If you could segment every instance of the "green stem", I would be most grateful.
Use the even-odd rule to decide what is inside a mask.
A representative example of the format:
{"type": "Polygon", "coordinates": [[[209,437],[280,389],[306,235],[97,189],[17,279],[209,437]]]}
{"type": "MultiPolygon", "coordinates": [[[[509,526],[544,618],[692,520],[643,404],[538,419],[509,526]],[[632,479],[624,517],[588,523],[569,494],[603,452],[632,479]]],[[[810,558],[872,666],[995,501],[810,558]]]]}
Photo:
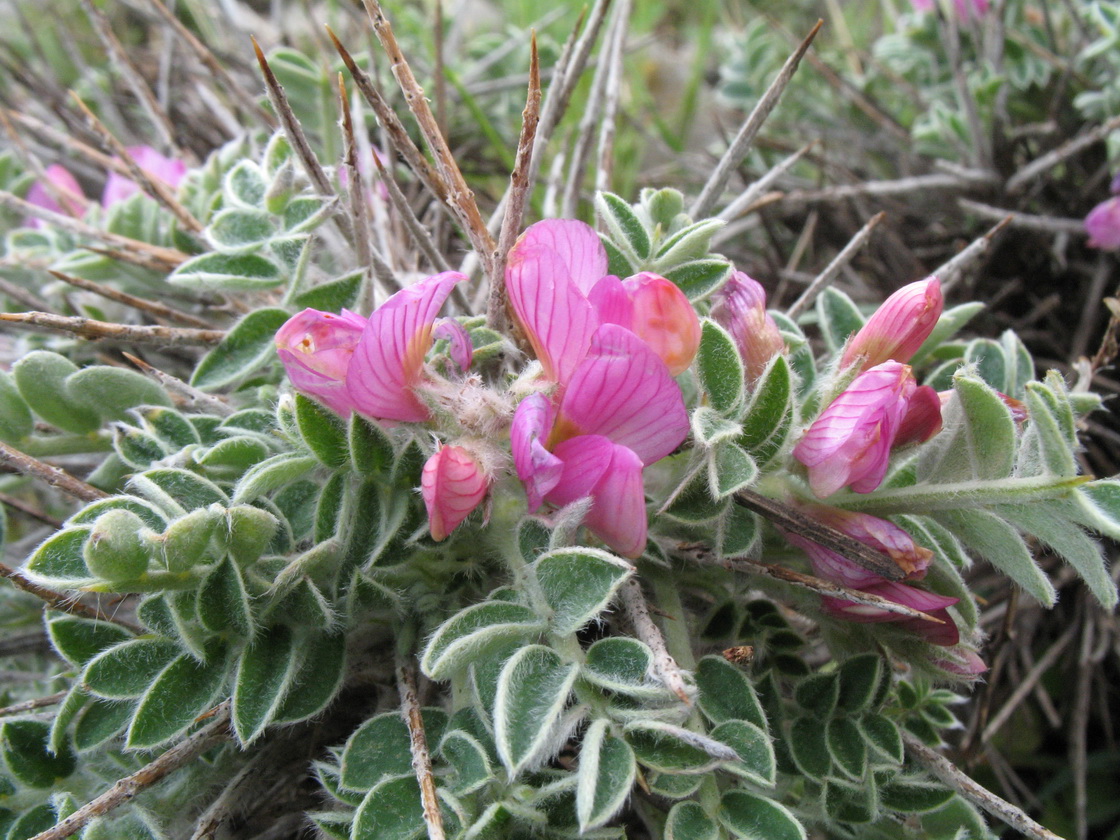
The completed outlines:
{"type": "Polygon", "coordinates": [[[1068,497],[1075,488],[1092,480],[1093,476],[1079,476],[1063,477],[1042,476],[1027,478],[1011,478],[935,484],[924,484],[861,495],[849,491],[830,497],[829,503],[846,509],[858,511],[867,510],[882,515],[902,513],[925,513],[940,510],[956,510],[973,507],[977,504],[987,507],[1002,504],[1026,503],[1048,499],[1068,497]]]}
{"type": "Polygon", "coordinates": [[[650,583],[655,598],[657,610],[668,618],[660,623],[668,652],[683,670],[694,671],[696,667],[696,660],[693,652],[687,619],[679,594],[678,583],[666,570],[648,563],[642,569],[642,577],[650,583]]]}
{"type": "Polygon", "coordinates": [[[17,448],[25,454],[37,458],[64,455],[81,454],[112,451],[112,439],[108,434],[97,432],[88,434],[64,434],[52,436],[30,436],[19,441],[17,448]]]}

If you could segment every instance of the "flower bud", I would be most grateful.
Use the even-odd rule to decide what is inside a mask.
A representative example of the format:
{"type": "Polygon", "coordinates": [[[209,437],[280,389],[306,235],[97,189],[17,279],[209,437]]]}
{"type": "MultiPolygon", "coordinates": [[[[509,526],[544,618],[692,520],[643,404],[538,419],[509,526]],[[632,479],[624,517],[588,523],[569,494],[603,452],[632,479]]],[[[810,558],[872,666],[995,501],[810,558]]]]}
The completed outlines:
{"type": "Polygon", "coordinates": [[[430,532],[434,541],[442,541],[483,501],[491,481],[470,452],[460,445],[441,446],[425,463],[421,478],[421,492],[428,512],[430,532]]]}
{"type": "Polygon", "coordinates": [[[845,368],[860,361],[861,371],[889,361],[906,363],[929,336],[941,315],[943,303],[939,280],[934,277],[905,286],[891,295],[849,342],[842,357],[841,366],[845,368]]]}
{"type": "Polygon", "coordinates": [[[744,363],[748,385],[752,384],[761,376],[770,360],[775,356],[786,351],[786,346],[777,326],[766,310],[765,292],[760,284],[743,272],[735,271],[716,297],[716,302],[711,311],[712,318],[729,332],[735,340],[744,363]]]}
{"type": "Polygon", "coordinates": [[[353,407],[350,395],[345,383],[345,376],[356,346],[368,321],[345,309],[341,315],[311,309],[306,309],[287,321],[277,333],[275,340],[278,353],[295,388],[319,400],[337,413],[345,417],[349,415],[353,407]]]}
{"type": "Polygon", "coordinates": [[[959,629],[946,609],[960,599],[935,594],[903,583],[884,581],[872,586],[861,588],[864,593],[875,595],[924,613],[938,620],[930,621],[921,618],[904,616],[881,608],[830,597],[822,598],[822,605],[826,612],[837,618],[860,623],[894,623],[903,628],[919,635],[928,643],[943,646],[951,646],[959,643],[959,629]]]}
{"type": "Polygon", "coordinates": [[[624,280],[622,284],[633,304],[632,329],[665,363],[671,375],[676,376],[688,368],[699,349],[701,330],[696,312],[686,296],[672,281],[651,272],[642,272],[624,280]]]}
{"type": "Polygon", "coordinates": [[[108,581],[129,581],[137,579],[147,570],[151,554],[149,545],[142,536],[146,524],[134,513],[124,509],[113,509],[98,517],[83,548],[85,563],[91,574],[108,581]]]}
{"type": "Polygon", "coordinates": [[[1102,250],[1120,250],[1120,196],[1114,196],[1093,208],[1084,221],[1085,228],[1089,235],[1088,245],[1102,250]]]}

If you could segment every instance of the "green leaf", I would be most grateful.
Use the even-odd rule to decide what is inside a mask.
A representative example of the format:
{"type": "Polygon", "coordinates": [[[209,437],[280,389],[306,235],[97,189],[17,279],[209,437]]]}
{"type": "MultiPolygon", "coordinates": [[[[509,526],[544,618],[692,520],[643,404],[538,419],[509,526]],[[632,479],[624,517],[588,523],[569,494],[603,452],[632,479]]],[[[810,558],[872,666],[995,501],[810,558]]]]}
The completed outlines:
{"type": "Polygon", "coordinates": [[[317,465],[317,461],[314,457],[303,455],[297,452],[285,452],[274,456],[254,466],[243,475],[235,488],[233,498],[234,502],[248,502],[263,496],[302,477],[317,465]]]}
{"type": "MultiPolygon", "coordinates": [[[[399,776],[413,775],[411,760],[409,731],[399,712],[394,711],[378,715],[364,722],[350,737],[343,752],[340,764],[342,787],[354,791],[365,791],[388,779],[399,776]]],[[[447,715],[438,709],[422,709],[422,716],[426,737],[430,744],[438,744],[447,723],[447,715]]]]}
{"type": "Polygon", "coordinates": [[[717,725],[731,720],[746,721],[766,731],[767,722],[756,692],[749,679],[744,672],[718,655],[705,656],[699,663],[695,675],[699,696],[698,704],[702,713],[717,725]]]}
{"type": "Polygon", "coordinates": [[[615,815],[630,795],[637,769],[633,752],[626,742],[610,734],[610,722],[602,717],[592,722],[585,733],[581,743],[576,792],[576,809],[581,832],[603,825],[615,815]]]}
{"type": "Polygon", "coordinates": [[[542,596],[552,611],[548,621],[553,632],[560,637],[574,633],[601,613],[607,606],[620,586],[635,570],[631,564],[607,552],[588,548],[552,550],[535,562],[533,568],[542,596]]]}
{"type": "Polygon", "coordinates": [[[46,628],[54,648],[66,661],[75,666],[82,667],[99,653],[113,645],[131,639],[131,634],[120,626],[106,621],[91,620],[77,617],[62,613],[47,612],[46,628]]]}
{"type": "Polygon", "coordinates": [[[1120,481],[1112,480],[1098,480],[1082,485],[1072,496],[1077,508],[1074,516],[1081,524],[1116,540],[1120,540],[1120,481]]]}
{"type": "Polygon", "coordinates": [[[659,247],[651,267],[653,271],[662,274],[682,264],[703,258],[708,256],[713,236],[727,224],[720,219],[705,219],[686,226],[670,237],[659,247]]]}
{"type": "Polygon", "coordinates": [[[242,504],[233,506],[227,511],[228,527],[228,552],[239,565],[246,566],[256,561],[269,546],[273,539],[280,531],[280,523],[276,517],[268,511],[255,506],[242,504]]]}
{"type": "Polygon", "coordinates": [[[770,363],[754,387],[754,392],[742,420],[743,431],[738,443],[752,455],[759,466],[765,466],[778,452],[788,436],[792,423],[792,375],[786,355],[778,355],[770,363]]]}
{"type": "Polygon", "coordinates": [[[864,824],[872,822],[876,817],[878,809],[878,796],[874,777],[869,777],[859,782],[854,783],[831,778],[826,782],[822,798],[824,807],[829,817],[837,821],[854,824],[864,824]]]}
{"type": "Polygon", "coordinates": [[[140,471],[150,468],[153,462],[161,460],[170,454],[157,437],[141,429],[119,423],[113,430],[113,447],[115,452],[126,465],[134,470],[140,471]]]}
{"type": "Polygon", "coordinates": [[[187,470],[171,468],[160,468],[134,476],[129,482],[135,489],[158,505],[179,514],[210,506],[214,504],[226,505],[230,502],[226,495],[216,484],[187,470]]]}
{"type": "Polygon", "coordinates": [[[795,688],[794,697],[799,706],[807,711],[818,715],[821,719],[825,719],[831,715],[836,707],[839,696],[839,679],[836,673],[823,674],[817,673],[802,679],[795,688]]]}
{"type": "Polygon", "coordinates": [[[100,416],[101,420],[112,420],[125,421],[129,419],[129,411],[141,405],[170,406],[171,401],[166,392],[161,386],[140,372],[122,368],[98,365],[84,368],[67,377],[64,386],[68,397],[73,404],[80,405],[100,416]]]}
{"type": "Polygon", "coordinates": [[[331,702],[341,687],[345,675],[346,657],[346,637],[342,634],[316,633],[309,638],[298,640],[296,646],[296,658],[291,667],[291,676],[288,690],[280,706],[273,715],[273,722],[278,724],[302,721],[319,713],[331,702]]]}
{"type": "Polygon", "coordinates": [[[723,769],[748,779],[758,785],[771,787],[775,784],[777,771],[775,753],[771,740],[766,731],[751,723],[740,720],[729,720],[716,726],[710,733],[712,737],[731,747],[739,755],[739,761],[726,764],[723,769]]]}
{"type": "Polygon", "coordinates": [[[29,840],[42,832],[51,828],[57,823],[57,817],[50,805],[41,804],[21,814],[11,825],[7,830],[6,840],[29,840]]]}
{"type": "Polygon", "coordinates": [[[728,442],[716,447],[709,461],[709,480],[712,496],[718,499],[723,499],[755,483],[760,472],[752,458],[735,443],[728,442]]]}
{"type": "Polygon", "coordinates": [[[66,389],[66,380],[80,370],[70,360],[56,353],[44,350],[35,350],[20,358],[11,368],[12,377],[24,401],[39,418],[64,431],[82,434],[94,431],[100,427],[101,421],[97,412],[75,401],[66,389]]]}
{"type": "Polygon", "coordinates": [[[652,678],[654,663],[653,653],[645,644],[637,640],[619,636],[597,640],[587,650],[581,674],[584,679],[606,690],[638,697],[657,697],[665,695],[666,687],[652,678]]]}
{"type": "Polygon", "coordinates": [[[1037,451],[1038,467],[1023,471],[1026,475],[1043,473],[1060,476],[1076,475],[1078,471],[1074,455],[1077,448],[1076,434],[1073,430],[1073,416],[1066,397],[1063,405],[1059,405],[1057,396],[1042,383],[1032,382],[1026,385],[1026,403],[1031,416],[1024,437],[1024,450],[1037,451]]]}
{"type": "Polygon", "coordinates": [[[289,687],[294,661],[293,638],[291,631],[282,624],[267,629],[243,650],[235,680],[232,709],[234,728],[239,740],[244,747],[261,735],[279,709],[289,687]]]}
{"type": "Polygon", "coordinates": [[[463,730],[454,730],[446,733],[439,747],[439,753],[451,766],[455,774],[449,787],[451,791],[458,796],[464,796],[479,790],[489,783],[494,775],[487,752],[477,738],[463,730]]]}
{"type": "Polygon", "coordinates": [[[932,811],[945,805],[954,797],[954,791],[936,783],[912,779],[897,778],[878,789],[883,807],[901,813],[921,813],[932,811]]]}
{"type": "Polygon", "coordinates": [[[297,392],[295,396],[295,414],[301,437],[306,445],[321,462],[328,467],[336,469],[349,463],[350,455],[347,437],[347,428],[345,422],[335,413],[321,404],[297,392]]]}
{"type": "Polygon", "coordinates": [[[732,272],[733,266],[727,261],[720,259],[701,259],[682,264],[665,272],[664,276],[678,286],[691,301],[699,300],[720,286],[732,272]]]}
{"type": "Polygon", "coordinates": [[[58,781],[69,776],[75,770],[76,762],[72,752],[65,746],[57,752],[52,752],[49,741],[50,727],[46,722],[32,720],[9,720],[0,727],[0,751],[9,772],[21,784],[34,788],[50,788],[58,781]]]}
{"type": "Polygon", "coordinates": [[[294,297],[292,303],[294,308],[311,308],[329,312],[339,312],[343,309],[352,308],[357,302],[364,276],[364,270],[359,269],[333,280],[318,285],[294,297]]]}
{"type": "Polygon", "coordinates": [[[349,447],[355,470],[367,474],[383,474],[389,472],[394,462],[395,454],[392,442],[388,434],[377,422],[369,420],[355,413],[350,416],[349,447]]]}
{"type": "Polygon", "coordinates": [[[31,556],[25,568],[26,573],[34,580],[49,586],[75,587],[95,582],[85,564],[84,557],[84,544],[90,531],[90,526],[69,527],[59,531],[39,546],[31,556]]]}
{"type": "Polygon", "coordinates": [[[607,227],[615,244],[628,251],[642,263],[651,256],[652,244],[647,229],[630,204],[618,196],[608,192],[601,192],[596,195],[595,202],[597,212],[607,227]]]}
{"type": "Polygon", "coordinates": [[[693,801],[677,802],[670,810],[665,825],[665,840],[721,840],[722,835],[718,823],[707,815],[699,803],[693,801]]]}
{"type": "MultiPolygon", "coordinates": [[[[227,208],[218,212],[211,220],[205,231],[205,236],[216,251],[226,254],[243,254],[256,250],[276,233],[276,228],[270,215],[260,210],[237,208],[227,208]]],[[[222,286],[227,289],[232,287],[222,286]]]]}
{"type": "Polygon", "coordinates": [[[5,371],[0,371],[0,440],[16,444],[33,432],[34,420],[29,407],[17,387],[11,375],[5,371]]]}
{"type": "Polygon", "coordinates": [[[121,733],[127,724],[132,713],[132,706],[127,703],[95,699],[87,705],[78,718],[74,730],[74,742],[77,749],[82,752],[92,750],[121,733]]]}
{"type": "Polygon", "coordinates": [[[542,645],[528,645],[511,656],[503,668],[499,678],[494,713],[495,740],[499,755],[511,778],[515,778],[527,767],[545,758],[549,752],[560,748],[554,738],[578,674],[578,667],[573,663],[565,663],[556,652],[542,645]]]}
{"type": "Polygon", "coordinates": [[[1004,520],[989,511],[981,510],[958,510],[954,511],[941,511],[935,514],[935,519],[949,529],[968,548],[986,560],[1009,577],[1030,595],[1045,606],[1052,606],[1056,599],[1056,593],[1050,580],[1038,567],[1023,539],[1015,529],[1004,520]]]}
{"type": "Polygon", "coordinates": [[[421,668],[432,680],[445,680],[466,667],[470,661],[492,647],[509,640],[530,637],[543,631],[546,623],[528,608],[514,603],[492,601],[473,605],[463,610],[442,624],[429,641],[421,659],[421,668]]]}
{"type": "Polygon", "coordinates": [[[412,773],[405,777],[387,780],[371,788],[355,814],[350,840],[417,840],[424,835],[423,811],[419,784],[412,773]]]}
{"type": "Polygon", "coordinates": [[[261,208],[268,185],[263,172],[255,162],[248,160],[241,160],[226,174],[223,180],[223,193],[228,203],[238,206],[244,209],[256,209],[261,208]]]}
{"type": "Polygon", "coordinates": [[[917,367],[931,352],[953,336],[983,309],[985,305],[977,302],[970,302],[953,307],[944,311],[928,337],[911,358],[910,364],[917,367]]]}
{"type": "Polygon", "coordinates": [[[831,768],[832,760],[828,747],[826,728],[823,718],[804,716],[794,721],[790,730],[790,736],[785,742],[797,767],[809,778],[819,779],[828,774],[831,768]]]}
{"type": "Polygon", "coordinates": [[[774,801],[737,790],[723,792],[720,802],[721,807],[718,816],[722,824],[736,837],[745,840],[806,840],[805,830],[788,809],[774,801]]]}
{"type": "Polygon", "coordinates": [[[856,724],[849,717],[833,718],[827,725],[827,745],[835,765],[854,780],[862,779],[866,773],[868,760],[866,743],[856,724]]]}
{"type": "Polygon", "coordinates": [[[163,549],[163,562],[168,571],[175,573],[187,572],[200,563],[210,561],[211,540],[220,524],[225,524],[225,508],[216,504],[209,507],[197,509],[177,519],[169,525],[161,537],[163,549]]]}
{"type": "Polygon", "coordinates": [[[94,694],[107,699],[131,699],[141,696],[169,663],[181,652],[181,648],[169,639],[148,637],[124,642],[102,652],[89,661],[82,676],[82,686],[94,694]]]}
{"type": "Polygon", "coordinates": [[[816,307],[822,332],[830,352],[838,353],[849,337],[863,327],[865,320],[862,314],[850,297],[833,287],[827,287],[822,291],[817,300],[816,307]]]}
{"type": "Polygon", "coordinates": [[[208,629],[217,633],[228,633],[234,638],[247,638],[252,635],[253,625],[249,596],[239,568],[227,557],[213,567],[207,574],[198,590],[197,610],[200,621],[208,629]]]}
{"type": "Polygon", "coordinates": [[[153,748],[167,742],[191,727],[199,716],[214,703],[225,682],[228,668],[224,655],[218,650],[210,650],[209,663],[200,663],[192,656],[186,653],[175,658],[160,674],[141,698],[128,730],[126,742],[130,749],[153,748]]]}
{"type": "Polygon", "coordinates": [[[745,378],[745,372],[740,354],[734,340],[727,331],[710,319],[702,321],[701,339],[697,359],[700,382],[713,407],[722,414],[729,416],[737,412],[743,401],[745,378]]]}
{"type": "Polygon", "coordinates": [[[197,366],[191,378],[191,384],[203,390],[213,390],[231,384],[255,372],[267,362],[276,359],[274,338],[277,332],[289,318],[289,312],[276,308],[263,308],[249,313],[231,329],[217,346],[210,350],[197,366]]]}
{"type": "Polygon", "coordinates": [[[738,761],[738,756],[734,749],[716,740],[681,727],[655,720],[638,720],[629,724],[626,729],[626,739],[634,751],[640,764],[651,769],[667,773],[704,773],[727,762],[738,761]]]}
{"type": "Polygon", "coordinates": [[[181,264],[166,280],[173,285],[195,291],[252,291],[276,288],[284,282],[281,269],[277,264],[257,254],[246,253],[234,254],[211,252],[193,258],[181,264]]]}
{"type": "Polygon", "coordinates": [[[871,653],[851,657],[843,662],[838,669],[839,679],[839,692],[837,708],[849,713],[862,711],[870,706],[876,694],[883,675],[883,664],[879,655],[871,653]]]}
{"type": "Polygon", "coordinates": [[[965,352],[965,361],[975,366],[977,372],[982,380],[994,389],[998,389],[1008,393],[1012,393],[1008,387],[1008,361],[1004,350],[1000,344],[990,339],[980,338],[969,342],[965,352]]]}
{"type": "Polygon", "coordinates": [[[719,520],[717,526],[717,542],[716,547],[721,558],[734,558],[752,554],[761,537],[761,518],[739,505],[731,505],[719,520]]]}
{"type": "Polygon", "coordinates": [[[904,746],[898,728],[893,721],[882,715],[874,713],[869,713],[861,716],[857,722],[867,744],[871,747],[872,751],[893,764],[901,764],[904,758],[904,746]]]}
{"type": "Polygon", "coordinates": [[[924,449],[917,466],[917,481],[947,482],[964,479],[994,480],[1009,477],[1013,472],[1017,445],[1015,425],[1008,408],[998,393],[977,377],[958,374],[954,379],[955,400],[951,400],[944,414],[945,427],[930,446],[924,449]]]}

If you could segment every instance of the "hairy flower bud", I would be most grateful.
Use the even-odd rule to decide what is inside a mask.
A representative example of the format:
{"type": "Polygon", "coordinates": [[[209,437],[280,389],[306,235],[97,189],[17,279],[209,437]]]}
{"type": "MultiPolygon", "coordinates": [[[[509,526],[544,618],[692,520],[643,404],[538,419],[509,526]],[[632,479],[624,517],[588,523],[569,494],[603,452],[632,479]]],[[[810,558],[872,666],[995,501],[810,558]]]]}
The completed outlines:
{"type": "Polygon", "coordinates": [[[421,478],[421,491],[429,517],[430,532],[434,541],[442,541],[481,503],[489,488],[490,480],[470,452],[461,445],[441,446],[425,463],[421,478]]]}
{"type": "Polygon", "coordinates": [[[277,333],[275,340],[277,351],[295,389],[318,399],[341,416],[348,416],[354,407],[344,380],[356,346],[367,324],[366,319],[346,309],[339,315],[308,308],[289,319],[277,333]]]}
{"type": "Polygon", "coordinates": [[[865,370],[888,361],[907,363],[930,334],[942,313],[943,301],[939,280],[935,277],[906,285],[892,294],[887,299],[848,343],[841,359],[842,368],[860,362],[861,370],[865,370]]]}
{"type": "Polygon", "coordinates": [[[730,333],[737,345],[744,364],[748,384],[752,384],[761,376],[770,360],[775,356],[786,351],[786,346],[777,326],[766,310],[765,292],[760,284],[743,272],[735,271],[727,282],[715,297],[716,302],[711,311],[712,318],[730,333]]]}
{"type": "Polygon", "coordinates": [[[1084,221],[1085,228],[1089,235],[1088,245],[1103,250],[1120,250],[1120,196],[1114,196],[1093,208],[1084,221]]]}

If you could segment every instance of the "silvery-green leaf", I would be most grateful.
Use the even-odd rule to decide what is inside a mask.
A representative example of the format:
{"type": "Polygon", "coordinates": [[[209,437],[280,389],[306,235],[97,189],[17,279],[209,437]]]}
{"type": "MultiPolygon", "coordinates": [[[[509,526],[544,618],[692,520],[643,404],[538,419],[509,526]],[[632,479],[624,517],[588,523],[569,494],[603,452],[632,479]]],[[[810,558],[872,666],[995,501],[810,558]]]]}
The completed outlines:
{"type": "Polygon", "coordinates": [[[513,639],[535,635],[544,629],[544,621],[531,609],[517,604],[493,601],[473,605],[460,612],[440,626],[430,640],[421,659],[421,669],[433,680],[443,680],[464,669],[474,657],[491,646],[513,639]]]}
{"type": "Polygon", "coordinates": [[[74,588],[94,584],[98,580],[92,576],[85,563],[84,556],[84,545],[91,530],[90,526],[77,526],[63,529],[55,533],[37,548],[31,556],[25,568],[26,573],[33,579],[44,585],[74,588]]]}
{"type": "Polygon", "coordinates": [[[1045,606],[1052,606],[1056,599],[1056,593],[1051,582],[1034,561],[1030,551],[1017,531],[1003,519],[986,510],[949,510],[936,513],[935,518],[957,536],[964,545],[986,560],[1009,577],[1030,595],[1045,606]]]}
{"type": "Polygon", "coordinates": [[[885,759],[894,764],[901,764],[904,758],[904,746],[897,726],[891,719],[877,713],[867,713],[857,718],[857,723],[865,740],[872,750],[872,759],[885,759]]]}
{"type": "Polygon", "coordinates": [[[709,459],[709,481],[712,497],[722,499],[754,484],[758,477],[759,471],[751,456],[735,443],[727,442],[715,448],[709,459]]]}
{"type": "Polygon", "coordinates": [[[75,364],[60,354],[44,350],[33,350],[16,361],[11,368],[12,377],[21,397],[36,415],[45,421],[65,431],[81,434],[92,432],[100,427],[101,421],[98,413],[87,406],[76,402],[65,387],[66,380],[80,370],[75,364]]]}
{"type": "Polygon", "coordinates": [[[646,697],[663,697],[666,692],[664,685],[652,679],[654,660],[652,651],[643,642],[626,637],[616,636],[597,640],[587,650],[584,663],[580,673],[582,678],[606,690],[631,696],[646,697]]]}
{"type": "Polygon", "coordinates": [[[733,748],[739,757],[739,761],[727,763],[723,766],[725,770],[748,779],[759,786],[771,787],[775,784],[777,771],[775,753],[771,740],[766,731],[751,723],[741,720],[729,720],[716,726],[711,732],[712,737],[733,748]]]}
{"type": "Polygon", "coordinates": [[[701,711],[714,723],[718,724],[731,720],[744,720],[764,730],[767,726],[766,718],[752,683],[744,672],[720,656],[711,655],[701,659],[696,671],[696,681],[699,692],[698,704],[701,711]]]}
{"type": "Polygon", "coordinates": [[[181,648],[169,639],[148,637],[124,642],[102,652],[89,661],[82,676],[82,685],[91,692],[106,699],[131,699],[141,696],[165,667],[181,652],[181,648]]]}
{"type": "Polygon", "coordinates": [[[290,677],[288,689],[278,709],[273,712],[273,723],[289,723],[304,720],[322,711],[335,696],[341,687],[345,675],[346,657],[346,637],[340,633],[313,632],[297,640],[295,657],[290,666],[290,677]]]}
{"type": "Polygon", "coordinates": [[[441,756],[454,768],[455,776],[450,788],[452,792],[459,796],[464,796],[483,788],[494,776],[486,750],[474,736],[463,730],[454,730],[446,733],[440,743],[439,750],[441,756]]]}
{"type": "Polygon", "coordinates": [[[713,236],[727,224],[720,219],[705,219],[687,226],[673,234],[661,244],[651,265],[651,270],[662,274],[681,264],[703,258],[708,256],[713,236]]]}
{"type": "Polygon", "coordinates": [[[229,330],[220,343],[207,353],[197,366],[191,378],[191,384],[203,390],[214,389],[229,385],[255,372],[266,363],[276,359],[275,336],[277,332],[289,318],[287,310],[276,308],[264,308],[251,312],[229,330]]]}
{"type": "Polygon", "coordinates": [[[970,302],[944,310],[930,335],[911,358],[910,364],[915,366],[922,362],[932,351],[951,338],[984,308],[984,304],[977,302],[970,302]]]}
{"type": "Polygon", "coordinates": [[[417,840],[424,835],[423,810],[419,785],[413,773],[406,776],[387,780],[376,785],[369,791],[355,815],[350,840],[417,840]]]}
{"type": "Polygon", "coordinates": [[[250,501],[265,495],[302,477],[317,465],[317,461],[314,457],[303,455],[298,452],[286,452],[271,457],[248,470],[241,478],[234,491],[234,501],[242,502],[250,501]]]}
{"type": "Polygon", "coordinates": [[[256,163],[246,159],[238,162],[226,175],[223,181],[223,193],[227,202],[243,209],[257,209],[261,207],[268,186],[264,174],[256,163]]]}
{"type": "Polygon", "coordinates": [[[816,308],[823,335],[830,352],[837,353],[844,345],[850,336],[864,326],[865,319],[859,309],[849,296],[834,287],[826,287],[817,298],[816,308]]]}
{"type": "Polygon", "coordinates": [[[712,407],[722,414],[730,416],[742,405],[745,375],[741,357],[734,340],[724,328],[710,319],[703,319],[700,344],[697,359],[701,385],[709,397],[712,407]]]}
{"type": "Polygon", "coordinates": [[[778,355],[770,363],[754,387],[754,391],[742,421],[743,432],[739,442],[753,457],[760,466],[765,466],[778,452],[788,436],[792,425],[792,402],[793,380],[789,363],[785,355],[778,355]]]}
{"type": "Polygon", "coordinates": [[[792,757],[800,771],[810,778],[820,779],[829,773],[832,762],[831,754],[828,748],[825,720],[814,716],[803,716],[794,721],[790,729],[790,735],[786,742],[792,757]]]}
{"type": "Polygon", "coordinates": [[[618,588],[635,570],[631,564],[607,552],[589,548],[553,550],[543,556],[532,566],[545,601],[553,611],[548,621],[553,632],[560,636],[574,633],[602,612],[610,602],[618,588]]]}
{"type": "Polygon", "coordinates": [[[581,740],[579,766],[577,773],[576,806],[581,832],[602,825],[613,817],[629,797],[636,775],[636,764],[633,752],[626,742],[610,734],[610,721],[600,718],[591,723],[581,740]]]}
{"type": "Polygon", "coordinates": [[[864,778],[867,766],[867,747],[863,737],[854,721],[847,717],[837,717],[828,722],[826,730],[826,742],[834,765],[851,778],[856,780],[864,778]]]}
{"type": "Polygon", "coordinates": [[[700,804],[694,801],[677,802],[670,810],[665,823],[665,840],[720,840],[722,835],[719,824],[706,813],[700,804]]]}
{"type": "Polygon", "coordinates": [[[295,397],[295,416],[303,441],[316,457],[327,467],[338,468],[348,463],[350,456],[345,422],[335,413],[316,401],[297,393],[295,397]]]}
{"type": "Polygon", "coordinates": [[[721,806],[718,816],[722,824],[737,838],[744,840],[806,840],[805,829],[787,808],[772,800],[750,794],[741,790],[730,790],[723,793],[720,802],[721,806]]]}
{"type": "Polygon", "coordinates": [[[167,279],[172,285],[195,291],[249,291],[271,289],[281,285],[284,281],[281,269],[275,262],[253,253],[230,253],[210,252],[186,261],[177,267],[167,279]]]}
{"type": "Polygon", "coordinates": [[[46,628],[53,647],[66,661],[75,666],[82,667],[99,653],[113,645],[129,640],[132,636],[128,631],[116,624],[106,621],[92,620],[58,612],[46,612],[46,628]]]}
{"type": "Polygon", "coordinates": [[[85,367],[67,377],[64,384],[68,398],[75,404],[80,405],[96,413],[104,420],[129,420],[129,410],[141,405],[170,406],[171,402],[165,390],[151,379],[138,371],[102,365],[85,367]]]}
{"type": "Polygon", "coordinates": [[[137,708],[129,727],[126,741],[129,748],[155,748],[185,731],[214,703],[226,680],[227,664],[220,650],[211,650],[210,662],[201,663],[188,653],[178,656],[163,670],[139,700],[137,708]]]}
{"type": "Polygon", "coordinates": [[[499,755],[511,778],[516,777],[527,767],[541,760],[562,745],[554,741],[578,673],[578,667],[573,663],[565,663],[556,652],[542,645],[529,645],[516,652],[504,665],[498,682],[494,713],[495,738],[499,755]]]}
{"type": "Polygon", "coordinates": [[[851,657],[840,664],[838,671],[839,679],[839,692],[837,708],[849,713],[862,711],[871,705],[875,697],[882,677],[883,664],[879,654],[868,653],[851,657]]]}
{"type": "Polygon", "coordinates": [[[295,654],[292,632],[282,624],[266,629],[242,651],[235,679],[232,710],[234,729],[241,744],[248,745],[258,737],[273,719],[287,693],[293,673],[295,654]]]}
{"type": "Polygon", "coordinates": [[[712,738],[676,725],[652,720],[631,722],[626,728],[626,739],[634,751],[640,764],[654,770],[671,773],[703,773],[727,762],[739,760],[734,749],[712,738]]]}
{"type": "Polygon", "coordinates": [[[607,227],[613,242],[642,263],[650,257],[652,246],[646,227],[630,205],[623,199],[616,195],[606,192],[601,192],[596,195],[595,202],[597,212],[607,227]]]}
{"type": "Polygon", "coordinates": [[[678,286],[691,301],[696,301],[716,290],[730,275],[734,267],[727,260],[713,258],[695,260],[681,264],[666,271],[664,276],[678,286]]]}

